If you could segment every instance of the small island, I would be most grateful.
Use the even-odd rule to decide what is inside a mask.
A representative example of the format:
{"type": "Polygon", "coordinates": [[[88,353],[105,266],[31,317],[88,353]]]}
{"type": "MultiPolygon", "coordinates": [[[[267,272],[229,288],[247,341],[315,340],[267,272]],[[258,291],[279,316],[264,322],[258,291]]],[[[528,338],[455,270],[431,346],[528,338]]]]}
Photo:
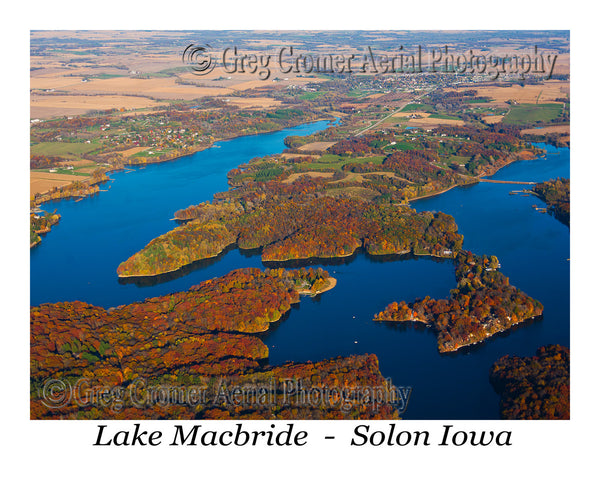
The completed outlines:
{"type": "Polygon", "coordinates": [[[427,297],[409,304],[405,302],[395,302],[387,306],[385,310],[375,315],[374,321],[419,322],[433,327],[437,333],[437,342],[440,353],[452,352],[464,347],[478,343],[498,333],[505,331],[527,319],[542,315],[543,309],[541,303],[528,296],[509,283],[508,278],[498,271],[500,264],[495,256],[477,256],[462,250],[455,260],[457,287],[451,291],[448,299],[437,300],[427,297]]]}
{"type": "Polygon", "coordinates": [[[534,357],[504,356],[494,363],[490,370],[490,381],[497,393],[501,396],[500,409],[501,419],[570,419],[570,349],[560,345],[549,345],[538,348],[534,357]]]}

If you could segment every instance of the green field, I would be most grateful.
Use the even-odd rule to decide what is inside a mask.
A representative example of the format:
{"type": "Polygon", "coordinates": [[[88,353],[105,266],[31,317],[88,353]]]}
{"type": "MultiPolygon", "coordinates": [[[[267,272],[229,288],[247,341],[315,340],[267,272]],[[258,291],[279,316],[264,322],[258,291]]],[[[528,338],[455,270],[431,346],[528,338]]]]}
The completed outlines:
{"type": "Polygon", "coordinates": [[[435,111],[433,106],[425,104],[408,104],[400,111],[403,112],[409,112],[420,111],[424,112],[431,113],[435,111]]]}
{"type": "Polygon", "coordinates": [[[413,144],[406,142],[398,142],[394,145],[388,145],[384,147],[384,150],[400,150],[404,151],[409,150],[414,150],[415,148],[414,144],[413,144]]]}
{"type": "Polygon", "coordinates": [[[384,119],[384,123],[389,124],[393,124],[400,125],[407,124],[408,120],[408,118],[404,117],[392,117],[394,116],[384,119]]]}
{"type": "Polygon", "coordinates": [[[444,114],[432,114],[428,117],[430,118],[437,119],[443,119],[458,120],[462,120],[458,117],[444,114]]]}
{"type": "Polygon", "coordinates": [[[510,112],[503,118],[503,123],[518,125],[537,122],[548,122],[560,116],[562,109],[562,104],[523,104],[512,106],[510,112]]]}
{"type": "Polygon", "coordinates": [[[368,95],[372,93],[372,92],[360,89],[353,89],[348,92],[347,95],[354,98],[360,98],[368,95]]]}
{"type": "MultiPolygon", "coordinates": [[[[79,172],[77,171],[78,169],[69,170],[62,168],[55,168],[57,172],[52,172],[54,173],[63,175],[67,175],[80,176],[89,177],[90,173],[79,172]]],[[[49,172],[49,168],[46,168],[42,169],[35,169],[31,171],[35,172],[49,172]]],[[[89,168],[89,165],[85,167],[79,167],[82,168],[89,168]]]]}
{"type": "Polygon", "coordinates": [[[321,91],[317,91],[315,92],[306,92],[300,95],[299,96],[298,98],[302,100],[312,100],[321,96],[325,94],[327,92],[321,91]]]}
{"type": "Polygon", "coordinates": [[[98,145],[93,143],[89,144],[85,143],[53,142],[44,142],[30,146],[30,154],[33,155],[60,156],[68,156],[77,157],[82,154],[87,153],[98,148],[98,145]]]}
{"type": "Polygon", "coordinates": [[[447,164],[445,165],[449,165],[453,163],[463,164],[464,165],[468,163],[470,159],[470,157],[454,155],[451,155],[447,158],[443,158],[442,157],[441,162],[447,164]]]}
{"type": "Polygon", "coordinates": [[[325,154],[318,159],[312,162],[299,164],[294,167],[299,171],[311,171],[336,170],[341,170],[344,165],[351,163],[366,163],[371,162],[378,165],[382,164],[385,156],[380,156],[360,157],[354,158],[350,157],[346,157],[330,154],[325,154]]]}
{"type": "Polygon", "coordinates": [[[284,171],[283,167],[279,166],[272,166],[272,164],[265,164],[264,167],[266,168],[262,168],[255,173],[254,177],[257,181],[261,181],[265,182],[273,179],[280,175],[284,171]]]}

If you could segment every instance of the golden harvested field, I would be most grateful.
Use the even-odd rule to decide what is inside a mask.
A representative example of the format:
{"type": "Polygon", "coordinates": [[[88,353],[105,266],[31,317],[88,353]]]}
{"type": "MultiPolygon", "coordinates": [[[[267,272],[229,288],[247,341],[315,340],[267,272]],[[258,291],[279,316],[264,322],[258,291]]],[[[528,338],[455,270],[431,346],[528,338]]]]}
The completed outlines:
{"type": "Polygon", "coordinates": [[[464,120],[432,118],[426,117],[424,118],[415,119],[411,119],[407,122],[409,126],[422,127],[430,127],[440,125],[451,125],[460,126],[464,125],[464,120]]]}
{"type": "MultiPolygon", "coordinates": [[[[475,86],[464,87],[464,89],[476,89],[479,96],[490,97],[494,100],[484,105],[488,106],[503,104],[510,100],[516,101],[520,103],[528,103],[532,104],[539,103],[563,103],[554,101],[557,98],[569,97],[570,87],[569,82],[555,81],[546,81],[543,85],[527,85],[523,86],[515,85],[508,87],[491,86],[473,87],[475,86]]],[[[445,89],[445,91],[456,91],[456,89],[445,89]]]]}
{"type": "MultiPolygon", "coordinates": [[[[345,178],[331,182],[332,184],[348,182],[363,182],[365,178],[371,175],[381,175],[393,178],[397,177],[394,172],[377,172],[357,173],[349,172],[345,178]]],[[[333,172],[307,171],[308,172],[294,173],[282,182],[287,183],[291,183],[293,182],[302,176],[307,175],[314,178],[332,178],[334,174],[333,172]]]]}
{"type": "Polygon", "coordinates": [[[356,186],[350,186],[348,187],[338,188],[331,190],[326,191],[325,195],[337,198],[345,197],[366,199],[364,200],[370,201],[378,195],[378,192],[364,187],[356,186]]]}
{"type": "Polygon", "coordinates": [[[314,178],[318,177],[321,178],[329,178],[333,177],[334,173],[332,172],[324,172],[310,171],[306,171],[308,172],[303,172],[291,174],[290,176],[283,181],[283,183],[292,183],[296,180],[302,176],[307,175],[314,178]]]}
{"type": "MultiPolygon", "coordinates": [[[[130,73],[110,67],[94,68],[84,65],[66,68],[59,62],[54,66],[45,65],[42,70],[34,70],[30,76],[31,100],[31,118],[47,118],[64,115],[78,115],[92,109],[102,110],[123,107],[129,109],[144,108],[158,104],[152,100],[190,100],[207,96],[226,96],[238,91],[259,88],[324,81],[318,78],[297,77],[293,74],[276,83],[260,80],[256,74],[238,74],[228,77],[223,77],[223,71],[214,71],[204,77],[185,72],[181,73],[176,76],[144,79],[131,77],[130,73]],[[146,100],[129,100],[124,103],[116,101],[118,96],[150,97],[146,100]],[[99,96],[106,96],[105,102],[98,99],[81,101],[80,94],[99,96]],[[104,74],[123,75],[113,78],[90,78],[83,81],[85,76],[104,74]],[[40,92],[49,90],[56,91],[51,100],[40,92]],[[178,78],[190,84],[177,84],[178,78]],[[75,98],[70,94],[78,94],[75,98]],[[92,107],[86,104],[93,103],[92,107]]],[[[139,68],[143,71],[152,71],[158,61],[160,68],[173,67],[171,59],[167,60],[159,56],[144,55],[139,67],[129,62],[133,69],[139,68]]],[[[248,99],[229,99],[243,108],[259,108],[277,106],[280,102],[266,98],[248,99]]],[[[37,64],[34,56],[31,65],[37,64]]]]}
{"type": "Polygon", "coordinates": [[[206,75],[197,75],[191,72],[182,72],[177,74],[177,77],[186,82],[191,82],[206,87],[215,87],[213,88],[225,87],[232,90],[241,91],[257,88],[266,88],[322,82],[327,80],[321,78],[301,77],[300,74],[290,73],[274,82],[273,71],[268,79],[263,80],[258,77],[258,70],[254,74],[237,72],[233,74],[224,73],[222,69],[217,69],[206,75]]]}
{"type": "Polygon", "coordinates": [[[287,80],[281,79],[276,82],[272,82],[272,78],[265,80],[257,80],[255,75],[251,80],[240,82],[236,74],[234,78],[236,83],[232,83],[231,88],[238,91],[242,91],[257,88],[262,88],[276,86],[299,85],[309,83],[316,83],[325,81],[325,79],[317,78],[295,77],[291,73],[287,80]]]}
{"type": "Polygon", "coordinates": [[[337,143],[338,142],[312,142],[307,144],[306,144],[298,148],[298,150],[303,151],[316,151],[321,152],[325,151],[329,148],[337,143]]]}
{"type": "Polygon", "coordinates": [[[551,133],[570,134],[570,125],[558,125],[556,126],[550,126],[536,129],[536,128],[527,129],[521,130],[521,134],[544,134],[551,133]]]}
{"type": "Polygon", "coordinates": [[[30,194],[33,195],[36,193],[44,193],[55,187],[61,187],[69,184],[76,180],[83,180],[88,177],[42,172],[36,172],[32,171],[30,174],[30,194]]]}
{"type": "Polygon", "coordinates": [[[502,115],[491,115],[483,117],[483,121],[488,124],[492,124],[499,123],[503,120],[504,116],[502,115]]]}
{"type": "Polygon", "coordinates": [[[277,156],[286,159],[292,158],[313,159],[319,158],[321,156],[317,155],[298,154],[294,153],[282,153],[277,156]]]}
{"type": "Polygon", "coordinates": [[[176,83],[176,78],[172,77],[168,78],[160,78],[142,79],[126,77],[118,77],[120,78],[98,79],[93,79],[86,82],[80,82],[74,85],[69,86],[68,90],[72,92],[108,94],[124,94],[141,95],[151,97],[158,99],[178,99],[189,100],[205,96],[225,95],[230,94],[234,91],[228,88],[208,87],[192,85],[180,85],[176,83]]]}
{"type": "Polygon", "coordinates": [[[248,44],[256,46],[267,47],[272,48],[279,45],[282,46],[299,46],[303,44],[297,42],[285,40],[284,42],[282,39],[280,44],[279,44],[271,40],[266,40],[252,39],[248,40],[248,44]]]}
{"type": "Polygon", "coordinates": [[[266,97],[246,98],[233,97],[229,97],[226,99],[230,104],[238,106],[241,108],[266,108],[275,107],[281,105],[280,101],[266,97]]]}
{"type": "Polygon", "coordinates": [[[82,79],[79,77],[66,77],[56,73],[40,76],[31,76],[30,81],[30,88],[34,90],[65,89],[72,86],[77,85],[82,83],[82,79]]]}
{"type": "MultiPolygon", "coordinates": [[[[361,183],[370,176],[380,176],[378,175],[385,176],[391,178],[397,178],[395,172],[388,172],[383,171],[379,172],[371,172],[359,173],[349,172],[345,178],[331,182],[333,184],[337,183],[352,182],[361,183]]],[[[413,183],[411,181],[405,180],[409,183],[413,183]]]]}
{"type": "Polygon", "coordinates": [[[139,152],[147,150],[152,147],[132,147],[132,148],[118,152],[122,156],[126,158],[135,154],[139,152]]]}
{"type": "Polygon", "coordinates": [[[35,118],[46,119],[63,115],[80,115],[92,110],[103,110],[124,108],[127,109],[136,109],[152,107],[160,105],[157,101],[141,97],[110,95],[38,95],[32,94],[30,102],[30,114],[31,118],[35,118]]]}
{"type": "Polygon", "coordinates": [[[64,166],[71,165],[75,167],[89,166],[91,167],[96,165],[94,161],[82,159],[83,160],[71,160],[63,162],[59,162],[58,165],[60,166],[64,166]]]}

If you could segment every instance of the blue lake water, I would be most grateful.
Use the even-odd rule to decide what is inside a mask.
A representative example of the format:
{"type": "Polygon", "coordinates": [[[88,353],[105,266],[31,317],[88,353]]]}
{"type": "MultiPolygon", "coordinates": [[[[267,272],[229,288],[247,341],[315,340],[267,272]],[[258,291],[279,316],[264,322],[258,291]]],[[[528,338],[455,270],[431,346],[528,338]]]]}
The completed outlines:
{"type": "MultiPolygon", "coordinates": [[[[315,361],[340,355],[374,353],[378,356],[382,373],[397,385],[411,386],[413,391],[404,419],[498,419],[499,400],[488,381],[489,367],[504,354],[532,355],[539,346],[556,342],[569,347],[569,229],[549,215],[536,212],[530,205],[543,205],[537,198],[508,194],[512,190],[522,190],[520,185],[480,183],[414,202],[416,210],[439,210],[453,215],[465,240],[465,248],[479,254],[497,254],[511,283],[545,304],[543,320],[534,320],[467,350],[442,355],[437,352],[435,333],[425,327],[372,322],[373,315],[392,301],[410,300],[427,295],[444,298],[456,284],[452,262],[421,257],[415,260],[383,261],[360,253],[340,263],[324,266],[338,281],[336,288],[316,298],[305,298],[284,318],[261,336],[270,349],[270,364],[279,364],[285,361],[315,361]]],[[[273,133],[244,137],[218,143],[215,147],[175,161],[112,174],[113,181],[100,188],[108,191],[79,202],[65,200],[44,205],[45,210],[57,209],[63,218],[31,253],[31,305],[77,299],[106,308],[188,288],[202,281],[242,267],[263,267],[259,255],[247,255],[235,249],[177,279],[149,286],[118,283],[116,266],[156,237],[174,227],[173,211],[211,199],[213,194],[227,189],[226,172],[251,158],[281,152],[287,135],[306,135],[325,128],[328,122],[318,122],[273,133]]],[[[558,177],[569,177],[569,149],[541,145],[548,153],[545,158],[514,163],[494,174],[495,179],[539,182],[558,177]]]]}
{"type": "Polygon", "coordinates": [[[241,137],[232,140],[219,142],[212,148],[169,162],[133,168],[133,172],[122,171],[110,174],[112,181],[102,185],[100,189],[109,191],[79,201],[65,200],[47,203],[42,207],[49,212],[56,208],[62,219],[31,253],[31,304],[72,300],[80,300],[106,307],[114,306],[186,289],[206,279],[222,275],[235,268],[262,266],[259,256],[247,258],[237,250],[231,251],[215,264],[174,281],[150,287],[119,284],[116,272],[118,265],[159,235],[167,232],[177,225],[172,219],[175,211],[211,199],[215,193],[228,189],[226,172],[253,158],[281,152],[286,148],[283,141],[288,135],[308,135],[327,127],[329,121],[320,121],[272,133],[241,137]]]}

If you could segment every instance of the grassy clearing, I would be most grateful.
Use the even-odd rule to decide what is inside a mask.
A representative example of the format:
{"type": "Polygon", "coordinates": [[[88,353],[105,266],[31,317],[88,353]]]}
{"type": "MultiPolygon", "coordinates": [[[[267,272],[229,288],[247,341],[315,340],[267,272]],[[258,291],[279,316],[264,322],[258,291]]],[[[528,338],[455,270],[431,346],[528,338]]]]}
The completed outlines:
{"type": "Polygon", "coordinates": [[[427,118],[436,119],[440,119],[457,120],[461,120],[461,118],[454,116],[443,114],[432,114],[427,118]]]}
{"type": "Polygon", "coordinates": [[[359,98],[364,97],[370,94],[371,92],[365,90],[359,89],[353,89],[355,90],[351,90],[346,94],[349,96],[355,98],[359,98]]]}
{"type": "Polygon", "coordinates": [[[522,104],[513,106],[508,114],[503,118],[503,123],[518,125],[536,122],[548,122],[560,116],[562,109],[562,104],[522,104]]]}
{"type": "Polygon", "coordinates": [[[314,92],[306,92],[300,95],[299,96],[298,98],[302,100],[307,100],[309,101],[319,97],[325,94],[327,92],[321,91],[318,91],[314,92]]]}
{"type": "Polygon", "coordinates": [[[385,124],[406,125],[408,122],[408,118],[404,117],[396,117],[392,116],[387,118],[384,121],[385,124]]]}
{"type": "Polygon", "coordinates": [[[76,157],[82,154],[89,152],[99,147],[95,144],[59,142],[44,142],[30,146],[30,154],[33,155],[60,156],[66,156],[70,155],[76,157]]]}
{"type": "Polygon", "coordinates": [[[371,162],[377,165],[381,165],[385,157],[386,156],[379,156],[359,157],[355,158],[351,157],[344,157],[337,155],[329,154],[325,154],[318,159],[312,162],[299,164],[294,167],[299,171],[310,171],[337,170],[341,170],[344,165],[352,163],[367,163],[371,162]]]}
{"type": "Polygon", "coordinates": [[[327,189],[326,194],[330,196],[338,198],[341,197],[348,197],[362,199],[367,201],[371,201],[380,194],[373,190],[364,187],[352,186],[349,187],[343,187],[331,188],[327,189]]]}
{"type": "MultiPolygon", "coordinates": [[[[89,177],[90,175],[89,173],[81,172],[76,169],[70,170],[69,170],[62,168],[56,168],[54,173],[64,175],[81,176],[85,177],[89,177]]],[[[36,170],[32,170],[32,172],[48,172],[49,174],[49,169],[34,169],[36,170]]]]}
{"type": "Polygon", "coordinates": [[[408,104],[400,111],[403,112],[411,112],[420,111],[428,113],[431,113],[435,111],[433,106],[425,104],[408,104]]]}
{"type": "Polygon", "coordinates": [[[449,155],[448,157],[442,158],[440,159],[442,164],[443,163],[449,165],[456,163],[464,165],[469,162],[470,158],[470,157],[454,155],[449,155]]]}
{"type": "Polygon", "coordinates": [[[404,151],[409,150],[414,150],[415,148],[414,144],[413,144],[406,142],[398,142],[394,145],[389,145],[385,147],[384,146],[384,150],[400,150],[404,151]]]}

